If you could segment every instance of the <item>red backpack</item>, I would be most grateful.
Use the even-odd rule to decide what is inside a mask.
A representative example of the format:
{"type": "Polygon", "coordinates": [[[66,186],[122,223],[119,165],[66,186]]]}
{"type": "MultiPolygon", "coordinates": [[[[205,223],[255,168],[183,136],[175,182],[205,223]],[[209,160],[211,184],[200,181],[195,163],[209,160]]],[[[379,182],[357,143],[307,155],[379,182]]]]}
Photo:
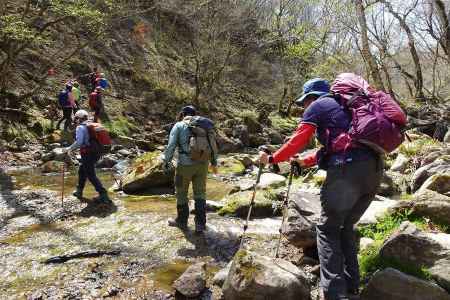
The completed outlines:
{"type": "Polygon", "coordinates": [[[98,94],[95,92],[93,92],[89,94],[89,106],[92,110],[93,109],[97,108],[98,104],[98,94]]]}
{"type": "Polygon", "coordinates": [[[100,123],[91,122],[86,125],[88,129],[89,135],[90,149],[91,151],[100,155],[103,155],[109,152],[112,142],[109,133],[100,123]]]}
{"type": "Polygon", "coordinates": [[[351,73],[342,73],[336,79],[330,90],[335,94],[342,105],[351,112],[352,117],[351,124],[349,131],[341,134],[331,142],[331,150],[334,152],[344,151],[353,145],[358,144],[363,144],[380,153],[389,153],[396,149],[404,140],[405,136],[403,130],[407,122],[407,116],[400,107],[393,99],[390,95],[381,91],[374,91],[362,77],[351,73]]]}

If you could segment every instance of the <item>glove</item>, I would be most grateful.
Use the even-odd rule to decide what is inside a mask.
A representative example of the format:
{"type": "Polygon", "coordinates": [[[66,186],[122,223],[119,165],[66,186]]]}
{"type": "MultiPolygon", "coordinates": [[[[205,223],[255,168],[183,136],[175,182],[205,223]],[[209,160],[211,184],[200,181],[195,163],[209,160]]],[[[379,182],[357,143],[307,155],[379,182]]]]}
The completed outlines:
{"type": "Polygon", "coordinates": [[[172,173],[174,169],[174,166],[172,162],[170,161],[168,162],[164,162],[163,165],[163,170],[164,174],[168,175],[172,173]]]}

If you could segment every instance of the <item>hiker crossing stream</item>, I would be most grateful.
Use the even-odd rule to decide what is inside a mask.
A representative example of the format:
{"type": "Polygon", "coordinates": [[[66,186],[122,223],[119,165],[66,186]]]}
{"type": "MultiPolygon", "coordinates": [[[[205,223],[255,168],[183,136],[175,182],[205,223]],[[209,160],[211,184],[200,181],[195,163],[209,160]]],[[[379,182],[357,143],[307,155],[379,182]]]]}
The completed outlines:
{"type": "MultiPolygon", "coordinates": [[[[65,195],[63,209],[60,202],[61,182],[59,173],[42,174],[36,169],[18,169],[6,173],[2,172],[0,202],[2,228],[0,232],[0,265],[2,280],[0,287],[0,299],[12,299],[27,297],[37,300],[40,296],[60,298],[100,297],[120,293],[124,297],[128,296],[132,298],[146,295],[150,298],[172,293],[171,282],[191,264],[200,261],[207,262],[208,278],[212,279],[213,275],[230,260],[237,250],[243,223],[242,219],[220,216],[214,212],[208,213],[208,229],[203,236],[196,236],[192,230],[185,232],[166,226],[167,219],[176,213],[174,196],[141,195],[137,196],[114,193],[112,207],[101,207],[89,200],[96,192],[89,186],[85,191],[86,200],[81,202],[70,195],[76,183],[76,175],[71,171],[65,174],[65,195]],[[54,263],[48,265],[43,262],[53,259],[54,263]],[[60,261],[61,256],[69,259],[60,261]]],[[[251,220],[249,226],[248,247],[262,253],[274,250],[281,219],[277,217],[251,220]]],[[[230,191],[230,185],[210,177],[208,187],[212,201],[220,200],[230,191]]],[[[115,184],[110,171],[101,171],[98,175],[108,189],[115,184]]]]}

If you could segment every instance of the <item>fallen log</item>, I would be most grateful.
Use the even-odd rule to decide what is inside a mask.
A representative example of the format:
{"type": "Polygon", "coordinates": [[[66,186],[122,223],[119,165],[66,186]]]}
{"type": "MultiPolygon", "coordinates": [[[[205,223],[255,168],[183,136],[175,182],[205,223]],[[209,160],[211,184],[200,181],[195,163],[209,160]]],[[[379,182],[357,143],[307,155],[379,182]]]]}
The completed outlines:
{"type": "Polygon", "coordinates": [[[48,264],[60,264],[74,259],[78,259],[91,258],[105,256],[116,256],[120,255],[121,251],[119,250],[108,251],[98,250],[93,250],[89,251],[81,252],[79,253],[66,255],[56,256],[48,259],[41,263],[48,264]]]}

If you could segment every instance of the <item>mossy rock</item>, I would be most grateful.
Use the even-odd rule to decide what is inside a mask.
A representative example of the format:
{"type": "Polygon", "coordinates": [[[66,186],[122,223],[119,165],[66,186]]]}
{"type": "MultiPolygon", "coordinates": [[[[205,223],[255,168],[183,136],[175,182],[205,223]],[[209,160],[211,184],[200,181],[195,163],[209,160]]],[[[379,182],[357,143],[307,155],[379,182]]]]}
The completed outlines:
{"type": "Polygon", "coordinates": [[[224,175],[242,175],[245,171],[245,167],[243,163],[240,160],[233,157],[227,157],[223,158],[218,159],[218,166],[219,174],[224,175]]]}
{"type": "MultiPolygon", "coordinates": [[[[242,192],[233,194],[225,198],[225,203],[224,207],[219,210],[219,215],[237,216],[243,218],[247,217],[248,212],[253,191],[242,192]]],[[[272,206],[272,201],[264,196],[266,195],[261,192],[257,192],[252,210],[252,217],[271,217],[275,215],[280,215],[278,210],[275,214],[272,206]]]]}
{"type": "Polygon", "coordinates": [[[163,162],[160,151],[156,151],[152,152],[149,152],[140,156],[136,159],[123,177],[123,185],[122,185],[124,192],[132,194],[135,193],[153,188],[164,187],[169,187],[173,185],[174,170],[168,173],[164,172],[163,167],[163,162]]]}

